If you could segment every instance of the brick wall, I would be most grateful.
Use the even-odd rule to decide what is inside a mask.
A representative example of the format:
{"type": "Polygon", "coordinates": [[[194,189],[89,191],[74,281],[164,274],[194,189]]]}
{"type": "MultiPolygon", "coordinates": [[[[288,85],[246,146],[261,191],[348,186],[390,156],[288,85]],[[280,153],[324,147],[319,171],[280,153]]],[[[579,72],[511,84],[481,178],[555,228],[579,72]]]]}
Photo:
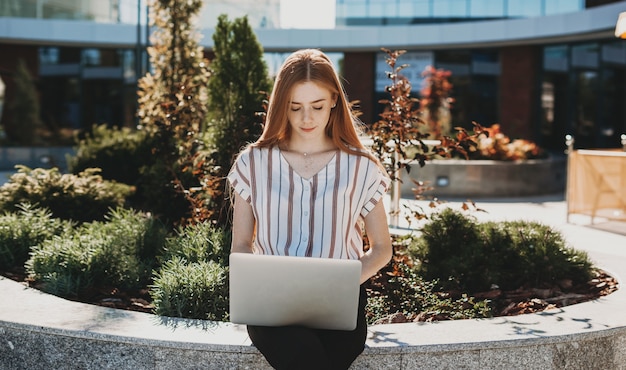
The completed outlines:
{"type": "Polygon", "coordinates": [[[370,124],[377,120],[375,116],[375,108],[378,103],[375,100],[375,52],[346,52],[344,55],[343,70],[344,86],[348,96],[348,101],[360,100],[358,108],[363,114],[359,117],[365,124],[370,124]]]}
{"type": "Polygon", "coordinates": [[[522,138],[534,140],[533,133],[535,103],[538,92],[536,84],[541,52],[541,48],[534,46],[502,47],[500,54],[501,69],[500,88],[500,123],[504,133],[508,136],[514,138],[522,138]]]}

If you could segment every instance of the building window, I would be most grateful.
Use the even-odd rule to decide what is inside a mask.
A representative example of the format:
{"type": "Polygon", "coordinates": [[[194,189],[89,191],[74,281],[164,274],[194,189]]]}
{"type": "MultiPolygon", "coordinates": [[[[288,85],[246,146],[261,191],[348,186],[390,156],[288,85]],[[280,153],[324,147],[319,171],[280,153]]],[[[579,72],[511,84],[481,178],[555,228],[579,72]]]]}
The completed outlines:
{"type": "Polygon", "coordinates": [[[594,69],[598,68],[600,55],[599,50],[599,45],[596,43],[592,43],[588,44],[576,45],[572,47],[572,67],[577,68],[590,68],[594,69]]]}
{"type": "Polygon", "coordinates": [[[101,64],[100,59],[100,53],[98,49],[85,49],[82,53],[82,65],[87,66],[98,66],[101,64]]]}
{"type": "Polygon", "coordinates": [[[59,48],[53,47],[40,47],[39,50],[39,61],[40,65],[54,65],[59,64],[60,54],[59,48]]]}
{"type": "Polygon", "coordinates": [[[568,57],[569,50],[568,46],[564,45],[559,45],[557,46],[550,46],[544,48],[543,57],[543,64],[544,70],[548,71],[559,72],[567,72],[569,69],[569,55],[568,57]]]}

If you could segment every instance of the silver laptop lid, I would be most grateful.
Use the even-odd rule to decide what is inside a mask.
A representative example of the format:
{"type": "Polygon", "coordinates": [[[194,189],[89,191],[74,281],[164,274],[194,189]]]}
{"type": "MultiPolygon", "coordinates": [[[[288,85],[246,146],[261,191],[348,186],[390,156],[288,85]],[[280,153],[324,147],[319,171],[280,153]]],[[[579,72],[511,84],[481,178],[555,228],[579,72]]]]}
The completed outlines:
{"type": "Polygon", "coordinates": [[[233,323],[264,326],[277,326],[300,325],[314,328],[344,330],[353,330],[356,326],[359,295],[359,283],[361,271],[361,262],[357,260],[342,260],[338,259],[258,255],[243,253],[231,253],[230,258],[230,319],[233,323]]]}

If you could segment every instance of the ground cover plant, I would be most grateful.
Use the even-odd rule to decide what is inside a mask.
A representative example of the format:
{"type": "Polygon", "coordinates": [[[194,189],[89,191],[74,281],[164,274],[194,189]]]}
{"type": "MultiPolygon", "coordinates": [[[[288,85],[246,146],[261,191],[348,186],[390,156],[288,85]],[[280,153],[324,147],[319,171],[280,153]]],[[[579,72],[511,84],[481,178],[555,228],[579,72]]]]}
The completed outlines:
{"type": "Polygon", "coordinates": [[[105,213],[111,208],[124,206],[124,204],[133,191],[129,185],[104,179],[100,174],[100,168],[89,168],[75,175],[71,174],[64,174],[57,168],[48,169],[38,168],[33,169],[23,166],[17,166],[18,172],[10,177],[10,181],[0,187],[0,211],[12,211],[17,209],[20,204],[28,204],[37,205],[48,210],[54,217],[79,222],[87,222],[95,220],[101,220],[105,213]]]}

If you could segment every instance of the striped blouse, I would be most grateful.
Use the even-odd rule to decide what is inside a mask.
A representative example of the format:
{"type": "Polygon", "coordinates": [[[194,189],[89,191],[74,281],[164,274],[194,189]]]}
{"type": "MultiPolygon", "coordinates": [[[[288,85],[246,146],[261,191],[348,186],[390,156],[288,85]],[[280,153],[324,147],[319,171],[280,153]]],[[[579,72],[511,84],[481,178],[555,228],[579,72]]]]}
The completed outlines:
{"type": "Polygon", "coordinates": [[[388,190],[390,179],[373,161],[366,157],[338,150],[326,166],[308,180],[300,176],[290,166],[278,147],[266,148],[248,147],[239,155],[228,176],[232,188],[244,199],[251,204],[256,224],[256,232],[254,240],[254,253],[329,258],[358,259],[363,255],[362,220],[374,207],[388,190]]]}

